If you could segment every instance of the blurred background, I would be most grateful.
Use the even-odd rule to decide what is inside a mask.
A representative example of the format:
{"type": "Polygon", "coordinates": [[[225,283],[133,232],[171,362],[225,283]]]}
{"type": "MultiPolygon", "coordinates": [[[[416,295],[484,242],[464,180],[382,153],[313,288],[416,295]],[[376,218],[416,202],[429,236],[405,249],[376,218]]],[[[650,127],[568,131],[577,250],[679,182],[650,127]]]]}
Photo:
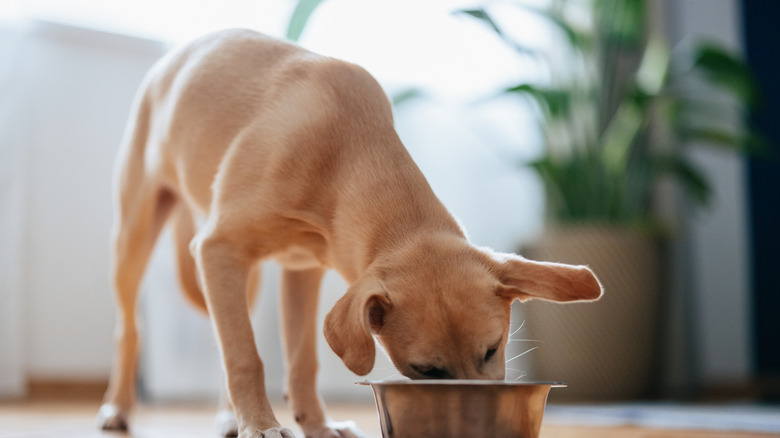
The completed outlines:
{"type": "MultiPolygon", "coordinates": [[[[572,396],[579,400],[670,398],[777,398],[780,379],[780,290],[773,278],[779,234],[780,180],[776,150],[779,88],[776,60],[778,4],[759,0],[484,0],[305,1],[57,0],[5,0],[0,11],[0,398],[23,397],[32,382],[106,382],[112,362],[113,300],[108,279],[113,162],[135,90],[149,67],[172,46],[221,27],[247,27],[282,38],[290,37],[311,50],[360,64],[372,73],[395,101],[395,122],[401,138],[443,202],[464,225],[473,243],[550,260],[588,263],[603,279],[610,299],[587,308],[515,304],[508,378],[548,378],[570,382],[572,396]]],[[[187,307],[177,288],[169,237],[165,234],[150,264],[141,300],[143,335],[140,387],[149,400],[189,400],[216,397],[221,379],[216,343],[209,322],[187,307]]],[[[270,263],[263,268],[262,296],[252,318],[271,396],[281,400],[283,369],[277,314],[278,269],[270,263]]],[[[369,393],[320,339],[320,386],[327,399],[371,400],[369,393]]],[[[347,287],[334,272],[324,282],[320,319],[347,287]]],[[[381,354],[371,378],[398,376],[381,354]]]]}

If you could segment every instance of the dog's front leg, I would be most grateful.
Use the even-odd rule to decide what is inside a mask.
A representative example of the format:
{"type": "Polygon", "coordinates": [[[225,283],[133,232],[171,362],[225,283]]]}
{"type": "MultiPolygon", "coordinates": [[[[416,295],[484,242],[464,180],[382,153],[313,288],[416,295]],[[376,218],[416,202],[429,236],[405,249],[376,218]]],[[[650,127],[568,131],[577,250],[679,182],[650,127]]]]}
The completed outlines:
{"type": "Polygon", "coordinates": [[[195,249],[196,258],[202,277],[209,310],[220,346],[227,379],[227,385],[229,396],[235,410],[240,438],[294,438],[292,432],[280,426],[273,413],[265,391],[263,364],[257,353],[249,315],[246,297],[246,285],[253,260],[247,260],[241,255],[245,253],[232,245],[227,241],[211,235],[200,239],[195,249]]]}
{"type": "Polygon", "coordinates": [[[283,331],[287,364],[287,396],[296,421],[301,427],[307,438],[355,438],[364,436],[356,427],[353,422],[333,422],[327,417],[322,400],[317,391],[316,384],[318,364],[316,347],[317,337],[317,312],[320,285],[324,270],[320,267],[306,270],[293,270],[287,269],[283,270],[281,300],[283,331]]]}

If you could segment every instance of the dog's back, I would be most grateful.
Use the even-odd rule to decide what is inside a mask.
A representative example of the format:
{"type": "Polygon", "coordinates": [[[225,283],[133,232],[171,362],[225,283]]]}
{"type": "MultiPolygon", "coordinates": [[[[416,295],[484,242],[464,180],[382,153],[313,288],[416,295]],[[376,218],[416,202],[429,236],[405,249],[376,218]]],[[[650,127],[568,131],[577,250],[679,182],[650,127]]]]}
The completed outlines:
{"type": "Polygon", "coordinates": [[[333,162],[324,168],[323,157],[335,159],[348,153],[345,149],[358,145],[353,141],[344,141],[343,135],[392,130],[392,115],[389,103],[378,84],[359,67],[308,52],[298,47],[247,30],[228,30],[195,41],[163,58],[149,73],[140,98],[140,113],[147,107],[155,108],[138,118],[148,117],[147,138],[131,142],[132,153],[144,155],[145,176],[159,179],[160,184],[175,190],[206,215],[211,202],[211,189],[218,170],[230,148],[241,137],[256,136],[254,156],[263,162],[255,163],[256,181],[266,179],[294,181],[295,168],[307,171],[306,177],[298,180],[312,180],[311,172],[334,170],[333,162]],[[343,149],[326,153],[307,154],[295,148],[313,146],[343,149]],[[297,135],[306,137],[321,136],[316,142],[304,137],[298,142],[290,140],[297,135]],[[306,163],[307,156],[317,156],[319,163],[306,163]],[[339,129],[335,129],[328,119],[339,119],[339,129]],[[344,120],[353,121],[354,126],[344,126],[344,120]],[[354,112],[345,118],[344,111],[354,112]]]}

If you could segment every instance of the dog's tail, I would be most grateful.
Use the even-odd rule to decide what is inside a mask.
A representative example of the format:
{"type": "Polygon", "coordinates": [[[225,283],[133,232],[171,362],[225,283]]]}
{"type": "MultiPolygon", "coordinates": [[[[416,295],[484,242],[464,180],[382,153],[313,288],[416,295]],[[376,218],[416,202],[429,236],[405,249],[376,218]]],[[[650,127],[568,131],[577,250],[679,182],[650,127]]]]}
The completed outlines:
{"type": "Polygon", "coordinates": [[[177,202],[171,218],[174,244],[178,267],[179,282],[184,293],[185,298],[195,307],[203,313],[208,315],[208,311],[203,292],[199,284],[195,261],[189,249],[189,244],[196,232],[194,220],[192,215],[185,203],[181,202],[177,202]]]}

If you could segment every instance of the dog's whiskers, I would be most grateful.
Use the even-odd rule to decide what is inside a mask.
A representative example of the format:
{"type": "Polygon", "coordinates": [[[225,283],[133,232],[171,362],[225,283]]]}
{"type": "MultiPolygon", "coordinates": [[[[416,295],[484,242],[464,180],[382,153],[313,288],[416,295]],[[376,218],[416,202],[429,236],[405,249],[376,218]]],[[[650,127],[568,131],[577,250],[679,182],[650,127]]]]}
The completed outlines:
{"type": "Polygon", "coordinates": [[[543,343],[544,341],[534,339],[522,338],[513,339],[512,337],[518,333],[523,329],[525,324],[525,320],[523,321],[522,321],[519,327],[518,327],[510,333],[508,338],[507,343],[514,342],[534,342],[543,343]]]}
{"type": "Polygon", "coordinates": [[[523,320],[520,325],[519,327],[509,334],[509,338],[511,339],[511,337],[518,333],[524,327],[525,321],[526,320],[523,320]]]}
{"type": "Polygon", "coordinates": [[[507,367],[506,370],[507,372],[511,371],[515,373],[517,373],[517,377],[513,378],[512,381],[516,381],[519,380],[528,375],[525,371],[513,368],[511,368],[507,367]]]}
{"type": "Polygon", "coordinates": [[[539,347],[533,347],[515,356],[510,359],[506,360],[505,363],[506,364],[513,361],[526,354],[538,348],[539,347]]]}

